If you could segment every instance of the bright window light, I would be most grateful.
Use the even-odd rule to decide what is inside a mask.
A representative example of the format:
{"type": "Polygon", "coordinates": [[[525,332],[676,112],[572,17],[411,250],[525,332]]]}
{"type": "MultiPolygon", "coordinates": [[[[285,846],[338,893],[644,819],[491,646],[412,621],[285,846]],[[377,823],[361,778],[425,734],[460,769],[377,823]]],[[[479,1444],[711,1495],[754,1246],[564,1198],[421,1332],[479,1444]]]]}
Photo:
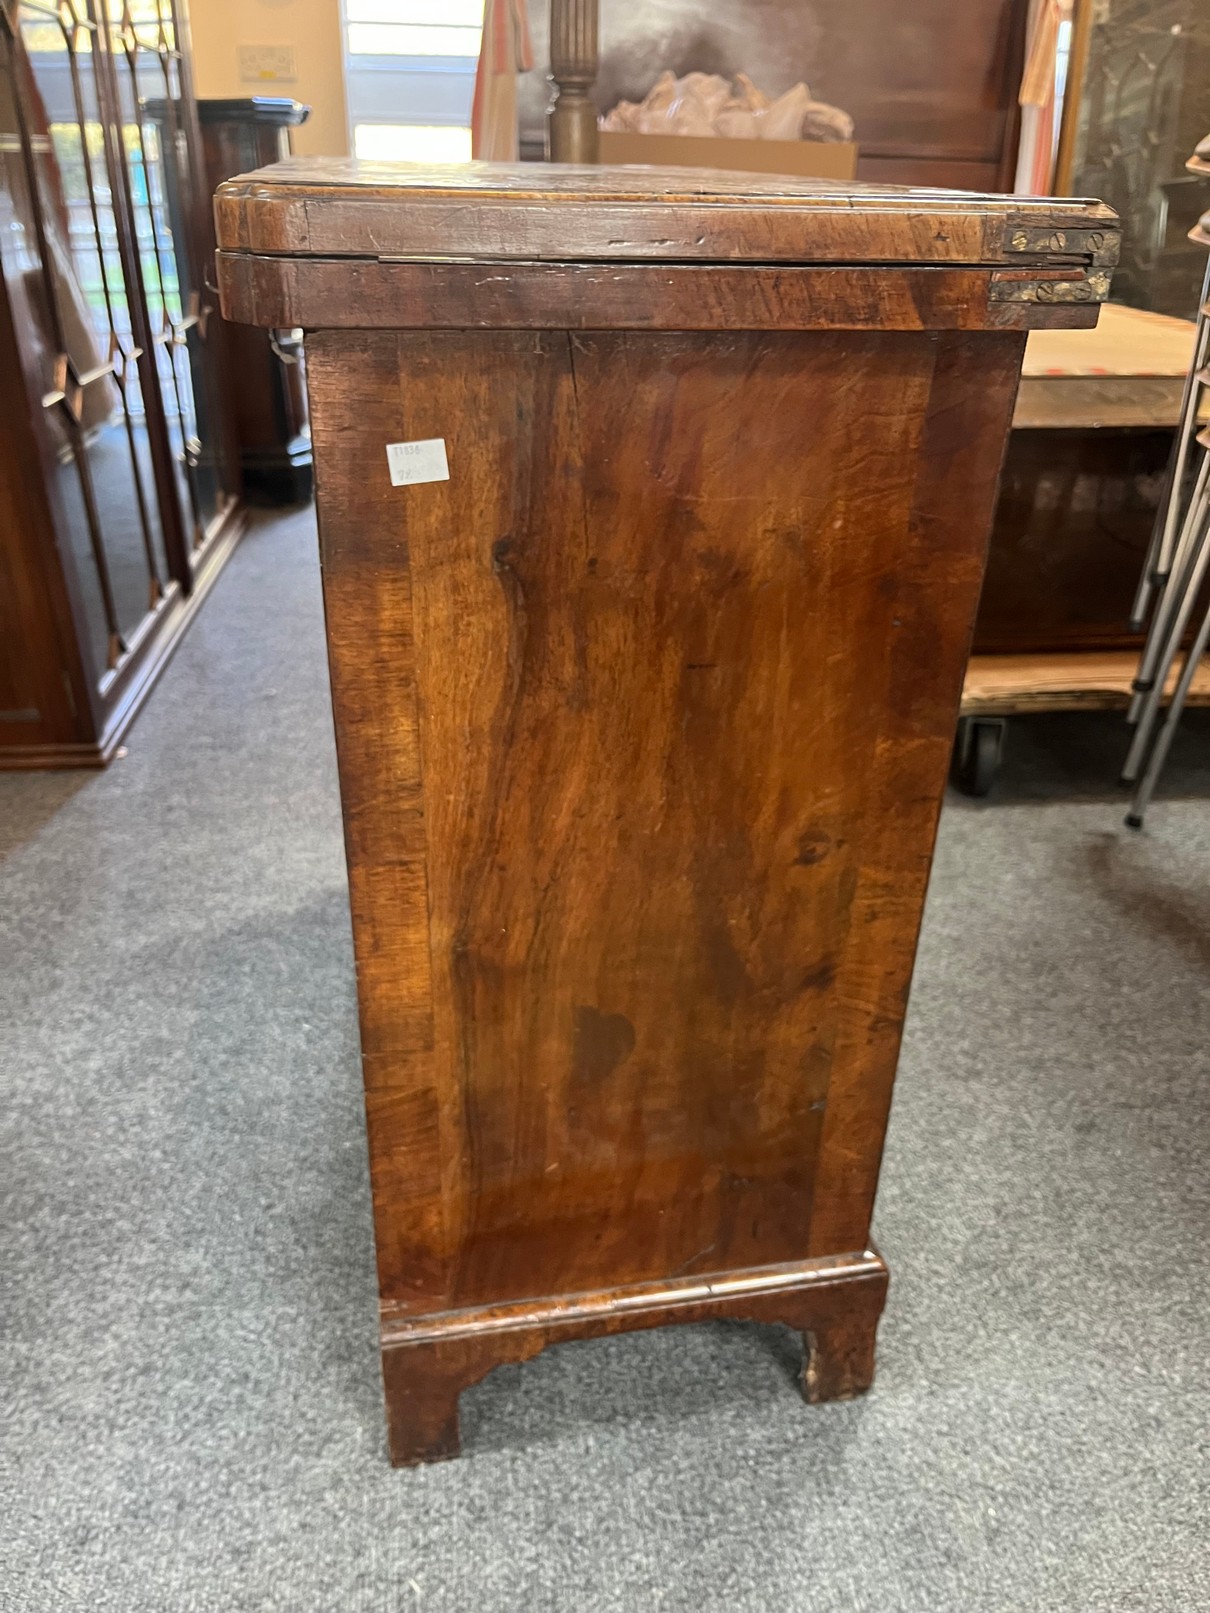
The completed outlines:
{"type": "Polygon", "coordinates": [[[428,163],[446,163],[465,162],[471,160],[471,130],[467,127],[376,124],[357,124],[354,129],[354,153],[359,158],[374,160],[428,163]]]}
{"type": "Polygon", "coordinates": [[[345,15],[348,23],[382,23],[431,27],[470,27],[478,31],[484,19],[484,0],[444,0],[439,9],[440,15],[435,18],[433,0],[346,0],[345,15]]]}
{"type": "Polygon", "coordinates": [[[471,110],[486,0],[344,0],[345,78],[352,149],[357,156],[372,160],[429,163],[461,163],[471,160],[471,110]]]}
{"type": "Polygon", "coordinates": [[[347,31],[349,52],[355,55],[392,55],[469,57],[478,55],[481,38],[481,26],[463,26],[384,23],[350,23],[347,31]]]}

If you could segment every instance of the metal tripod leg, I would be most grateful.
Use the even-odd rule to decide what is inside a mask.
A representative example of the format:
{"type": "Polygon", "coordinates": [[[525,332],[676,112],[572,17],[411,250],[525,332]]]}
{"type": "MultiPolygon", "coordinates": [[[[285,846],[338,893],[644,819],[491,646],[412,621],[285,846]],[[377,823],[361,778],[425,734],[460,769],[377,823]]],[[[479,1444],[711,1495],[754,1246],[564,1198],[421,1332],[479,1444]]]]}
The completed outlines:
{"type": "Polygon", "coordinates": [[[1129,827],[1140,828],[1181,718],[1194,676],[1210,642],[1210,608],[1208,608],[1188,653],[1168,709],[1165,721],[1133,798],[1125,822],[1129,827]]]}
{"type": "Polygon", "coordinates": [[[1183,576],[1177,580],[1178,591],[1170,613],[1166,613],[1168,625],[1161,651],[1154,669],[1154,682],[1144,697],[1139,719],[1122,774],[1123,779],[1129,782],[1136,778],[1150,743],[1165,684],[1176,656],[1210,560],[1210,500],[1203,496],[1194,529],[1193,550],[1183,576]]]}
{"type": "Polygon", "coordinates": [[[1151,594],[1156,587],[1162,587],[1172,569],[1174,541],[1183,501],[1182,494],[1190,442],[1196,427],[1201,390],[1196,374],[1206,362],[1210,341],[1210,322],[1204,310],[1210,298],[1210,264],[1208,260],[1199,301],[1191,364],[1185,378],[1178,429],[1169,463],[1163,496],[1153,531],[1146,564],[1131,614],[1132,621],[1141,625],[1151,594]]]}
{"type": "Polygon", "coordinates": [[[1167,464],[1160,498],[1152,528],[1145,560],[1131,608],[1129,620],[1130,632],[1137,633],[1143,631],[1153,594],[1160,585],[1157,566],[1161,537],[1172,497],[1173,475],[1173,460],[1176,450],[1175,441],[1167,464]]]}
{"type": "Polygon", "coordinates": [[[1134,724],[1138,719],[1147,695],[1154,686],[1157,661],[1166,638],[1173,611],[1178,607],[1183,594],[1185,573],[1189,565],[1210,481],[1210,448],[1203,452],[1194,489],[1171,563],[1170,576],[1157,582],[1160,590],[1153,619],[1141,654],[1139,666],[1132,687],[1132,695],[1126,722],[1134,724]]]}

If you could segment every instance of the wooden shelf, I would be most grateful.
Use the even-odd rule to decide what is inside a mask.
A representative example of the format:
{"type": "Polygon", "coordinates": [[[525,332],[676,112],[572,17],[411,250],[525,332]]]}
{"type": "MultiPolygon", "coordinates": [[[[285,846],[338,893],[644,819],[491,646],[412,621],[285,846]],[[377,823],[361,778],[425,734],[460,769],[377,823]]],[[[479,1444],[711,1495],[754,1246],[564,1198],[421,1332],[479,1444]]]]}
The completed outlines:
{"type": "Polygon", "coordinates": [[[1193,322],[1107,303],[1094,330],[1032,331],[1028,339],[1014,418],[1014,429],[1173,428],[1179,421],[1186,375],[1192,356],[1196,329],[1193,322]]]}
{"type": "MultiPolygon", "coordinates": [[[[968,664],[961,703],[962,715],[1008,715],[1030,712],[1111,709],[1127,707],[1138,662],[1138,653],[1127,650],[972,656],[968,664]]],[[[1210,662],[1203,662],[1196,672],[1188,703],[1192,705],[1210,705],[1210,662]]]]}

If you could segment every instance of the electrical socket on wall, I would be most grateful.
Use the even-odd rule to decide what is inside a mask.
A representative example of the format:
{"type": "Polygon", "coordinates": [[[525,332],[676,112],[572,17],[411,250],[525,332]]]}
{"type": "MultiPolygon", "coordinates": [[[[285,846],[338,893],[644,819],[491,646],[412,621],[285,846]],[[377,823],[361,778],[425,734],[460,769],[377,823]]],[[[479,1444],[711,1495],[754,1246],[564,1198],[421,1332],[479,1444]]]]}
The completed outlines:
{"type": "Polygon", "coordinates": [[[295,50],[293,46],[278,45],[247,44],[238,46],[239,76],[242,83],[293,82],[297,79],[295,50]]]}

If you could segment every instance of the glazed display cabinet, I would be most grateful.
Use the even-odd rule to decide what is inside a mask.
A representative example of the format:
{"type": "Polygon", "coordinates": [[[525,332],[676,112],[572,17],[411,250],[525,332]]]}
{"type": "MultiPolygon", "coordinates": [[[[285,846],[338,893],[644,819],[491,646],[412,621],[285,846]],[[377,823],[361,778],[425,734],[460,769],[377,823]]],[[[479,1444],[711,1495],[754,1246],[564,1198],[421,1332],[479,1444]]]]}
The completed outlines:
{"type": "Polygon", "coordinates": [[[223,329],[207,279],[213,240],[189,70],[186,20],[173,0],[0,0],[0,765],[10,766],[96,765],[108,760],[192,612],[240,533],[239,474],[223,411],[223,329]]]}

